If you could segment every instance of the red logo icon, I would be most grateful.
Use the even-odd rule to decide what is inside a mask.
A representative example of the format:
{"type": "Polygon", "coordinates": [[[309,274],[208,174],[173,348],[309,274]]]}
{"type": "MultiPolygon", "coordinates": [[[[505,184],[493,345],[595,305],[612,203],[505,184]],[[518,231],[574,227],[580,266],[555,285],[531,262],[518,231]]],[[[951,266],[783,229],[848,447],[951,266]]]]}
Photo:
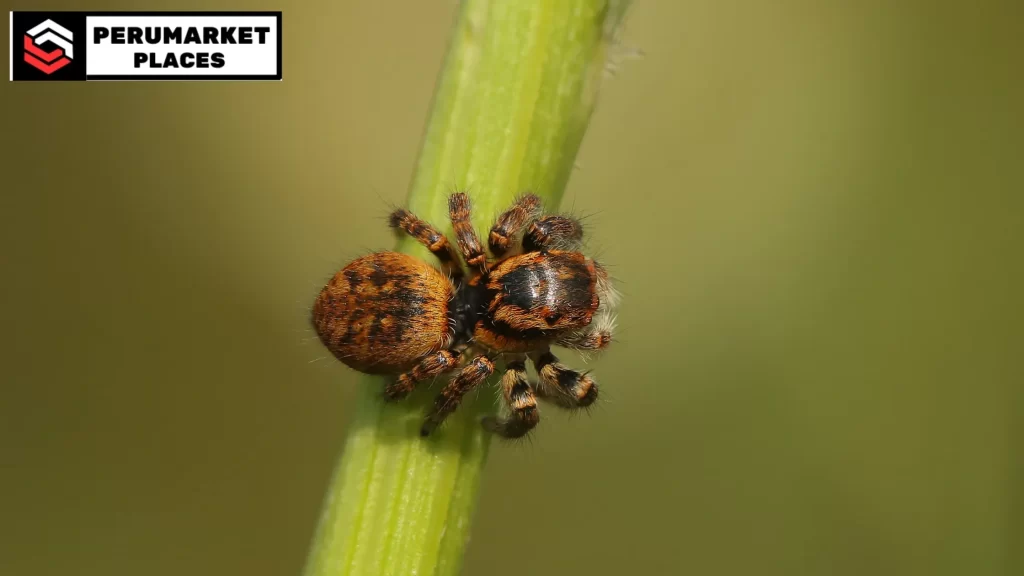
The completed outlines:
{"type": "Polygon", "coordinates": [[[28,31],[24,38],[25,62],[45,73],[50,74],[62,68],[71,62],[73,55],[73,33],[49,19],[28,31]],[[41,46],[48,41],[58,46],[58,48],[49,52],[44,51],[41,46]]]}

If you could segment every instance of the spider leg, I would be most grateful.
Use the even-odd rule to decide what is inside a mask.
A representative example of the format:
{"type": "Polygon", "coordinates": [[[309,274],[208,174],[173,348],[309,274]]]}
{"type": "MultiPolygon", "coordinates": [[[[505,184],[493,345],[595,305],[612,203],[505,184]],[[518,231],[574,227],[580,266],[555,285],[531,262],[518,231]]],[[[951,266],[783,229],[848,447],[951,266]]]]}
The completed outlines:
{"type": "Polygon", "coordinates": [[[388,401],[394,401],[402,399],[412,392],[419,383],[429,378],[435,377],[453,370],[457,367],[460,354],[456,350],[444,349],[425,357],[414,369],[402,374],[385,388],[385,396],[388,401]]]}
{"type": "Polygon", "coordinates": [[[555,341],[556,345],[576,350],[587,351],[599,351],[605,349],[611,342],[612,338],[612,334],[611,330],[603,329],[597,330],[571,333],[560,337],[555,341]]]}
{"type": "Polygon", "coordinates": [[[588,407],[598,398],[598,385],[588,374],[575,371],[560,363],[561,362],[548,350],[538,354],[531,354],[531,359],[540,377],[539,384],[536,391],[539,397],[563,408],[571,410],[588,407]]]}
{"type": "Polygon", "coordinates": [[[499,216],[490,231],[488,241],[489,247],[493,255],[500,258],[507,252],[513,242],[513,237],[522,232],[529,222],[539,216],[541,209],[541,201],[539,197],[531,193],[522,196],[516,200],[514,204],[499,216]]]}
{"type": "Polygon", "coordinates": [[[449,196],[449,213],[458,244],[467,266],[477,269],[480,273],[487,274],[487,259],[479,239],[471,223],[471,205],[468,195],[460,191],[449,196]]]}
{"type": "Polygon", "coordinates": [[[469,362],[446,386],[435,399],[433,408],[421,428],[421,436],[427,436],[441,424],[459,405],[463,396],[481,383],[494,372],[493,362],[485,355],[479,355],[469,362]]]}
{"type": "Polygon", "coordinates": [[[532,223],[523,238],[523,250],[526,252],[545,251],[549,249],[574,250],[581,245],[583,234],[583,228],[579,221],[570,217],[553,215],[544,217],[532,223]]]}
{"type": "Polygon", "coordinates": [[[411,236],[433,253],[441,263],[445,270],[456,284],[463,276],[463,271],[456,256],[456,254],[447,237],[432,226],[405,209],[397,209],[390,215],[389,223],[392,228],[399,228],[411,236]]]}
{"type": "Polygon", "coordinates": [[[491,416],[485,417],[482,422],[483,426],[490,431],[506,438],[519,438],[527,434],[538,422],[540,418],[534,393],[527,379],[526,365],[522,358],[507,362],[506,371],[501,380],[502,399],[511,412],[509,416],[504,418],[498,418],[491,416]]]}

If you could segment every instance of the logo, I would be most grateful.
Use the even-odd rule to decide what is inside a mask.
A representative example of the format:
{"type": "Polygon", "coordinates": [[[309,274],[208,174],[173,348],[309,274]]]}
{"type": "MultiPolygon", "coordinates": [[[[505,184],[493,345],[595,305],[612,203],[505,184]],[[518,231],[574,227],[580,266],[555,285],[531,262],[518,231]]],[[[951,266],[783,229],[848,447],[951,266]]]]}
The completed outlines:
{"type": "Polygon", "coordinates": [[[62,68],[71,62],[73,55],[73,32],[48,19],[26,32],[24,39],[24,58],[25,62],[48,75],[62,68]],[[45,51],[41,46],[48,42],[58,47],[50,52],[45,51]]]}
{"type": "Polygon", "coordinates": [[[282,12],[177,12],[10,12],[10,81],[181,80],[197,81],[282,80],[282,12]]]}
{"type": "Polygon", "coordinates": [[[72,12],[10,12],[10,81],[78,81],[86,79],[86,63],[88,52],[84,14],[72,12]]]}

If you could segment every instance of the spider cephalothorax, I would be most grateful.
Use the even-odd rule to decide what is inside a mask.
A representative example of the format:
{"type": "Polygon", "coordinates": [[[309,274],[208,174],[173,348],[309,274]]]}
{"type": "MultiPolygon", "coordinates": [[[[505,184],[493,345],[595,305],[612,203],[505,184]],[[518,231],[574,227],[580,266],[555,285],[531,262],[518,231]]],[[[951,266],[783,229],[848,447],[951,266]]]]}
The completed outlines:
{"type": "Polygon", "coordinates": [[[467,277],[448,238],[406,210],[392,212],[390,223],[414,237],[441,261],[442,272],[415,257],[393,252],[378,252],[359,258],[338,272],[318,295],[313,308],[313,323],[324,345],[345,364],[367,374],[399,374],[384,390],[390,400],[405,398],[420,382],[460,369],[439,394],[421,430],[427,436],[456,409],[463,396],[495,372],[494,361],[502,356],[506,364],[500,387],[508,415],[485,418],[484,427],[505,437],[522,437],[538,423],[537,396],[569,410],[589,406],[597,399],[598,387],[589,375],[566,368],[550,351],[552,345],[587,351],[603,350],[611,342],[616,297],[604,267],[578,251],[583,232],[577,220],[564,216],[541,216],[540,198],[528,193],[498,217],[487,240],[495,260],[489,261],[470,222],[470,203],[464,192],[449,197],[449,212],[459,249],[470,273],[467,277]],[[526,359],[534,364],[540,380],[531,385],[526,374],[526,359]],[[514,250],[514,239],[522,232],[521,251],[514,250]]]}

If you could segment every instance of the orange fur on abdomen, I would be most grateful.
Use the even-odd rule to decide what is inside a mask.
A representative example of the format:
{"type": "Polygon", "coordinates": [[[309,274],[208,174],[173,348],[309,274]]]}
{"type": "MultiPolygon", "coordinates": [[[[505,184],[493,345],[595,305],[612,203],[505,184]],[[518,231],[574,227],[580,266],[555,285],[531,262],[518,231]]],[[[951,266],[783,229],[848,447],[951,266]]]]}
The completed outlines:
{"type": "Polygon", "coordinates": [[[379,252],[359,258],[337,273],[320,293],[313,306],[313,323],[323,343],[342,362],[357,370],[372,374],[401,372],[413,368],[425,355],[449,346],[454,336],[449,315],[449,301],[453,298],[455,289],[450,280],[437,269],[414,257],[394,252],[379,252]]]}

